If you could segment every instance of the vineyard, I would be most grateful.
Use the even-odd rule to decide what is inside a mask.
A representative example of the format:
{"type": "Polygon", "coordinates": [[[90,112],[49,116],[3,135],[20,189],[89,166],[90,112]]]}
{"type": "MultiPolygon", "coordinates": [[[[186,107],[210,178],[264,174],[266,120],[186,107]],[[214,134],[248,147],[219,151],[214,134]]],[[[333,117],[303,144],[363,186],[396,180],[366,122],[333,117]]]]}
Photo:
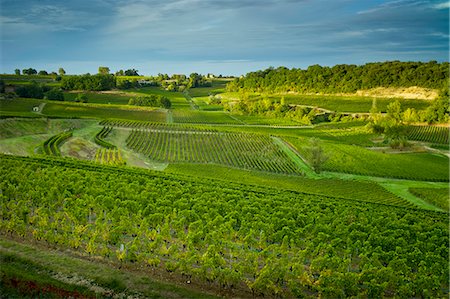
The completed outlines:
{"type": "Polygon", "coordinates": [[[175,123],[184,123],[207,124],[205,123],[214,124],[242,124],[242,123],[234,119],[228,114],[224,112],[220,111],[209,111],[187,110],[173,110],[173,119],[175,123]]]}
{"type": "Polygon", "coordinates": [[[249,171],[249,170],[231,168],[218,165],[183,163],[185,164],[172,164],[166,169],[172,173],[185,174],[194,177],[212,178],[224,180],[224,184],[228,184],[236,179],[245,177],[245,184],[257,185],[318,195],[382,204],[408,208],[417,208],[417,206],[410,202],[391,193],[384,188],[373,182],[363,181],[328,179],[312,179],[301,176],[288,176],[279,174],[249,171]]]}
{"type": "MultiPolygon", "coordinates": [[[[437,155],[425,153],[389,154],[374,151],[357,146],[326,142],[322,144],[326,154],[329,158],[323,166],[323,170],[329,171],[363,175],[427,181],[436,181],[447,182],[449,179],[449,162],[448,157],[441,155],[437,155]]],[[[301,138],[286,138],[294,146],[306,160],[310,160],[310,153],[308,149],[309,143],[307,139],[301,138]]]]}
{"type": "Polygon", "coordinates": [[[98,133],[96,135],[94,140],[96,144],[100,145],[102,147],[109,149],[116,149],[116,146],[104,140],[103,139],[107,137],[107,135],[111,132],[113,128],[111,127],[103,127],[101,131],[98,133]]]}
{"type": "Polygon", "coordinates": [[[450,197],[449,188],[409,188],[409,192],[410,192],[418,197],[423,199],[428,202],[446,211],[449,211],[449,205],[450,197]]]}
{"type": "Polygon", "coordinates": [[[119,127],[139,129],[156,130],[181,131],[192,131],[213,132],[217,132],[217,130],[211,128],[206,126],[198,125],[192,126],[184,124],[174,124],[151,122],[140,121],[118,120],[102,120],[99,124],[104,126],[119,127]]]}
{"type": "Polygon", "coordinates": [[[410,140],[427,142],[439,144],[449,144],[450,127],[424,126],[408,126],[408,139],[410,140]]]}
{"type": "Polygon", "coordinates": [[[240,168],[259,170],[278,173],[293,174],[300,174],[300,170],[282,150],[274,143],[270,137],[265,135],[234,133],[219,133],[187,131],[182,132],[133,130],[127,140],[127,146],[135,151],[143,154],[156,161],[174,162],[209,163],[220,164],[240,168]]]}
{"type": "Polygon", "coordinates": [[[62,132],[62,133],[55,135],[51,137],[43,143],[43,150],[45,154],[50,155],[57,156],[61,156],[61,151],[60,153],[59,147],[62,143],[72,136],[72,132],[62,132]]]}
{"type": "Polygon", "coordinates": [[[113,165],[117,166],[124,165],[126,164],[122,157],[121,151],[119,149],[111,148],[101,148],[97,150],[94,161],[102,164],[113,165]]]}
{"type": "Polygon", "coordinates": [[[186,280],[215,286],[226,293],[238,288],[246,289],[248,296],[293,297],[308,296],[326,298],[367,297],[373,298],[386,297],[408,298],[413,297],[445,297],[448,291],[449,259],[448,247],[449,233],[447,214],[366,203],[267,188],[255,188],[229,183],[225,189],[219,181],[197,179],[189,181],[174,175],[103,166],[87,162],[0,156],[0,189],[2,193],[0,209],[0,229],[2,233],[33,240],[61,248],[70,248],[91,257],[98,257],[130,267],[160,267],[186,280]]]}

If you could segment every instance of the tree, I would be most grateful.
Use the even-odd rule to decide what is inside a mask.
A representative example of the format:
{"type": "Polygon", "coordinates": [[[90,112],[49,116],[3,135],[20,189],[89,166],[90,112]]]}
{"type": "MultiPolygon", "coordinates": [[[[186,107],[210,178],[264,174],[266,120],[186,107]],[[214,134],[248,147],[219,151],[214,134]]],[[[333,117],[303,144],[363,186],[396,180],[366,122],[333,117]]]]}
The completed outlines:
{"type": "Polygon", "coordinates": [[[62,76],[66,74],[66,72],[62,67],[60,68],[59,68],[58,72],[60,76],[62,76]]]}
{"type": "Polygon", "coordinates": [[[16,93],[19,97],[28,98],[33,98],[42,99],[44,95],[44,91],[42,87],[35,82],[33,81],[31,84],[27,85],[20,86],[16,88],[16,93]]]}
{"type": "Polygon", "coordinates": [[[40,70],[38,73],[38,75],[48,75],[48,72],[44,70],[40,70]]]}
{"type": "Polygon", "coordinates": [[[98,69],[98,73],[104,75],[105,75],[109,74],[110,70],[109,67],[101,66],[98,69]]]}
{"type": "Polygon", "coordinates": [[[77,94],[77,95],[75,99],[75,102],[79,102],[86,103],[88,102],[88,98],[86,94],[82,93],[81,93],[77,94]]]}
{"type": "Polygon", "coordinates": [[[449,107],[448,94],[447,97],[441,97],[437,99],[435,99],[432,103],[424,112],[424,119],[428,124],[439,123],[443,123],[448,122],[449,118],[449,107]]]}
{"type": "Polygon", "coordinates": [[[20,69],[15,69],[15,73],[16,75],[20,75],[21,73],[20,69]]]}
{"type": "Polygon", "coordinates": [[[64,95],[62,91],[58,88],[54,88],[50,90],[46,92],[45,91],[44,97],[45,99],[52,100],[64,101],[64,95]]]}
{"type": "Polygon", "coordinates": [[[36,69],[30,68],[26,69],[24,69],[23,68],[22,73],[28,75],[33,75],[37,74],[37,73],[36,69]]]}
{"type": "Polygon", "coordinates": [[[402,122],[402,116],[401,105],[399,101],[397,99],[395,102],[391,103],[387,106],[387,111],[386,109],[387,114],[387,118],[392,121],[396,124],[401,124],[402,122]]]}
{"type": "Polygon", "coordinates": [[[311,165],[311,166],[316,173],[320,173],[323,165],[328,159],[329,157],[324,153],[323,149],[320,145],[319,139],[315,138],[310,139],[309,154],[309,161],[311,165]]]}
{"type": "Polygon", "coordinates": [[[125,71],[125,75],[128,76],[139,76],[138,71],[138,70],[133,69],[129,69],[125,71]]]}

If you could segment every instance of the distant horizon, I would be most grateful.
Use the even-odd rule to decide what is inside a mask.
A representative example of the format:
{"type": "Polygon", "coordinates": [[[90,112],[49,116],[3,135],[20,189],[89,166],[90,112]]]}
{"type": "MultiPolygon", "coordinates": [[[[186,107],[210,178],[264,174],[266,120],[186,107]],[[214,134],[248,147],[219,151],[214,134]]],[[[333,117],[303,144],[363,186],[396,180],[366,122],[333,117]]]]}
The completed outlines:
{"type": "Polygon", "coordinates": [[[18,69],[33,68],[37,70],[56,71],[61,67],[69,74],[96,73],[99,66],[107,66],[114,72],[123,69],[137,69],[142,75],[170,74],[211,73],[227,76],[238,76],[270,67],[306,68],[311,65],[333,66],[339,64],[352,64],[361,65],[373,62],[396,61],[434,61],[443,62],[449,60],[449,12],[450,2],[446,0],[371,0],[363,1],[353,0],[317,1],[299,0],[169,0],[161,2],[150,0],[77,0],[66,2],[51,0],[3,0],[1,4],[0,21],[0,73],[8,73],[18,69]]]}
{"type": "MultiPolygon", "coordinates": [[[[135,67],[125,68],[114,70],[110,68],[110,72],[109,74],[113,75],[117,72],[121,70],[126,71],[124,70],[133,69],[138,70],[138,75],[145,77],[155,77],[159,74],[166,74],[170,76],[177,75],[184,75],[188,76],[192,73],[197,73],[202,75],[206,75],[211,74],[217,77],[221,75],[223,77],[235,77],[244,76],[249,73],[264,70],[271,68],[276,69],[281,67],[285,67],[289,69],[300,69],[304,70],[311,66],[315,65],[319,65],[322,67],[333,67],[337,65],[355,65],[360,66],[373,63],[378,63],[393,62],[397,61],[402,62],[407,62],[428,63],[432,61],[436,61],[438,63],[450,63],[449,60],[439,61],[435,60],[423,61],[413,61],[387,60],[385,61],[372,61],[360,64],[342,63],[337,64],[333,65],[325,65],[315,64],[309,65],[305,67],[288,67],[283,65],[273,66],[269,66],[264,68],[252,70],[246,73],[234,75],[234,74],[215,73],[210,71],[206,72],[200,72],[196,71],[189,73],[173,73],[161,72],[154,74],[146,74],[142,73],[135,67]]],[[[88,74],[93,75],[98,74],[98,66],[95,71],[91,72],[77,73],[71,73],[66,70],[63,66],[62,68],[66,71],[66,75],[83,75],[88,74]]],[[[58,69],[52,70],[41,68],[40,69],[30,66],[29,68],[32,68],[38,71],[42,70],[46,71],[50,74],[52,72],[58,73],[58,69]]],[[[15,69],[8,73],[6,72],[0,73],[3,75],[14,75],[16,67],[15,69]]],[[[22,75],[29,76],[22,73],[23,69],[29,69],[27,68],[19,69],[22,75]]]]}

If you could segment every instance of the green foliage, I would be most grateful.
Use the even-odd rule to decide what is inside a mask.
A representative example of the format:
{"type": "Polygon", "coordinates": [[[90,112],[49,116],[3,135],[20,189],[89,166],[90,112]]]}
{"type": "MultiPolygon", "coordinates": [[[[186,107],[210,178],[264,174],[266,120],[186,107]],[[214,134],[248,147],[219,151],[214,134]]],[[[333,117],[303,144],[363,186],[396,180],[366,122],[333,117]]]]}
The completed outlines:
{"type": "Polygon", "coordinates": [[[171,164],[164,170],[173,173],[182,174],[190,176],[223,180],[225,185],[234,181],[238,178],[245,178],[242,184],[265,186],[280,189],[296,191],[304,193],[320,195],[331,197],[363,201],[412,208],[417,207],[410,202],[398,197],[374,182],[350,180],[328,179],[312,179],[301,176],[288,176],[280,174],[253,171],[222,166],[218,165],[203,164],[176,163],[178,164],[171,164]]]}
{"type": "Polygon", "coordinates": [[[58,72],[60,76],[64,76],[66,73],[66,72],[63,68],[59,68],[58,71],[58,72]]]}
{"type": "Polygon", "coordinates": [[[124,105],[128,104],[129,99],[129,95],[118,93],[113,93],[91,92],[76,93],[72,92],[65,92],[64,95],[66,101],[71,101],[88,103],[105,104],[115,104],[124,105]]]}
{"type": "Polygon", "coordinates": [[[441,123],[448,123],[449,119],[449,98],[448,96],[446,97],[442,97],[437,99],[433,101],[432,105],[425,110],[423,114],[423,120],[427,122],[428,124],[441,123]]]}
{"type": "Polygon", "coordinates": [[[226,113],[221,111],[211,111],[211,112],[191,110],[173,110],[173,118],[175,123],[181,123],[210,124],[239,124],[239,122],[226,113]]]}
{"type": "Polygon", "coordinates": [[[255,294],[263,294],[268,297],[287,297],[305,295],[316,297],[343,296],[443,297],[448,286],[449,264],[448,242],[449,238],[448,218],[446,214],[324,197],[268,188],[253,187],[230,183],[224,188],[220,181],[194,179],[160,173],[102,166],[87,162],[0,156],[0,185],[2,196],[0,231],[4,233],[36,240],[82,252],[86,251],[113,261],[117,261],[116,253],[124,253],[123,262],[136,269],[157,258],[168,269],[207,282],[232,288],[234,284],[248,285],[255,294]]]}
{"type": "Polygon", "coordinates": [[[315,138],[311,138],[313,139],[310,139],[310,145],[308,149],[307,150],[309,151],[308,156],[308,160],[311,166],[316,173],[320,173],[322,169],[323,164],[327,161],[329,157],[324,153],[323,149],[320,144],[319,139],[315,138]]]}
{"type": "MultiPolygon", "coordinates": [[[[325,152],[329,157],[328,161],[323,165],[323,170],[327,171],[348,173],[373,176],[407,179],[430,181],[449,181],[449,162],[448,157],[441,155],[421,153],[389,154],[368,149],[353,145],[349,145],[327,142],[323,142],[322,146],[325,152]]],[[[307,160],[309,153],[307,143],[304,139],[287,138],[297,149],[307,160]]]]}
{"type": "Polygon", "coordinates": [[[88,102],[88,98],[86,94],[84,93],[80,93],[78,94],[77,94],[74,101],[77,102],[87,103],[88,102]]]}
{"type": "Polygon", "coordinates": [[[209,163],[227,165],[234,167],[259,170],[279,173],[296,174],[301,172],[297,167],[283,151],[267,136],[262,135],[244,134],[219,133],[200,131],[163,131],[155,130],[149,131],[133,130],[127,140],[127,146],[132,149],[148,156],[155,161],[176,162],[209,163]]]}
{"type": "Polygon", "coordinates": [[[241,89],[254,92],[315,92],[337,93],[342,92],[354,92],[361,89],[368,89],[378,87],[404,87],[415,86],[440,89],[448,82],[448,70],[449,66],[448,62],[440,63],[433,61],[427,63],[419,62],[408,62],[390,61],[392,62],[369,63],[361,66],[351,65],[336,65],[332,67],[323,67],[319,65],[310,66],[305,70],[280,67],[276,69],[272,68],[261,71],[248,73],[245,77],[236,79],[227,85],[228,91],[237,91],[241,89]]]}
{"type": "Polygon", "coordinates": [[[111,127],[106,127],[105,125],[99,133],[97,133],[94,140],[96,144],[100,145],[102,147],[109,149],[116,149],[116,146],[104,140],[103,139],[107,137],[107,135],[111,132],[113,128],[111,127]]]}
{"type": "Polygon", "coordinates": [[[32,98],[41,99],[44,97],[44,93],[48,90],[47,88],[43,86],[38,84],[38,83],[33,81],[31,84],[23,85],[17,87],[15,91],[16,93],[19,97],[28,98],[32,98]]]}
{"type": "Polygon", "coordinates": [[[158,122],[166,122],[166,112],[159,110],[152,110],[149,108],[139,108],[129,109],[125,106],[110,105],[86,104],[70,103],[68,102],[62,103],[51,102],[46,104],[42,112],[44,115],[54,117],[77,118],[90,118],[103,119],[112,118],[134,120],[142,120],[158,122]]]}
{"type": "Polygon", "coordinates": [[[98,69],[98,74],[104,75],[108,75],[110,71],[109,67],[101,66],[98,69]]]}
{"type": "Polygon", "coordinates": [[[413,194],[418,197],[423,199],[429,203],[434,205],[448,212],[449,210],[450,192],[449,188],[409,188],[409,192],[413,194]]]}
{"type": "Polygon", "coordinates": [[[96,75],[92,75],[86,74],[88,75],[72,76],[63,76],[61,82],[61,88],[64,90],[80,90],[95,91],[110,90],[116,86],[116,81],[114,75],[106,75],[100,74],[96,75]]]}
{"type": "MultiPolygon", "coordinates": [[[[121,151],[119,149],[111,147],[106,147],[108,148],[101,148],[97,150],[94,160],[98,163],[109,165],[113,165],[117,166],[124,165],[126,164],[122,157],[121,151]]],[[[96,143],[98,144],[98,143],[96,138],[96,143]]],[[[102,143],[98,145],[101,145],[102,147],[102,143]]]]}
{"type": "Polygon", "coordinates": [[[59,149],[60,145],[64,142],[69,138],[72,137],[72,132],[62,132],[47,139],[43,144],[43,150],[45,154],[50,155],[57,156],[61,156],[61,153],[59,149]]]}
{"type": "Polygon", "coordinates": [[[23,69],[22,72],[24,75],[36,75],[37,73],[36,69],[30,68],[26,69],[23,69]]]}
{"type": "Polygon", "coordinates": [[[44,99],[51,100],[64,101],[64,93],[58,88],[52,88],[52,89],[44,93],[44,99]]]}
{"type": "Polygon", "coordinates": [[[141,106],[160,107],[168,109],[171,107],[171,101],[166,97],[162,95],[154,94],[152,94],[148,96],[142,96],[134,98],[131,98],[128,103],[130,105],[141,106]]]}
{"type": "Polygon", "coordinates": [[[408,126],[407,131],[408,139],[411,140],[428,142],[438,144],[444,144],[448,145],[449,141],[450,131],[450,127],[427,126],[408,126]]]}

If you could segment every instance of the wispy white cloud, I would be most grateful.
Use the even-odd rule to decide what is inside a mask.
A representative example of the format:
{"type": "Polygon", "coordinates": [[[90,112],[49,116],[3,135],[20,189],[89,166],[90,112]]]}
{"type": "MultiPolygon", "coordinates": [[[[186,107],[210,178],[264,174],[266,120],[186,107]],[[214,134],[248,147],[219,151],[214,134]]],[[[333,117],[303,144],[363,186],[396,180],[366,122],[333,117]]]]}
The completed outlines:
{"type": "Polygon", "coordinates": [[[444,2],[432,5],[433,8],[438,9],[449,9],[450,7],[450,1],[445,1],[447,2],[444,2]]]}

